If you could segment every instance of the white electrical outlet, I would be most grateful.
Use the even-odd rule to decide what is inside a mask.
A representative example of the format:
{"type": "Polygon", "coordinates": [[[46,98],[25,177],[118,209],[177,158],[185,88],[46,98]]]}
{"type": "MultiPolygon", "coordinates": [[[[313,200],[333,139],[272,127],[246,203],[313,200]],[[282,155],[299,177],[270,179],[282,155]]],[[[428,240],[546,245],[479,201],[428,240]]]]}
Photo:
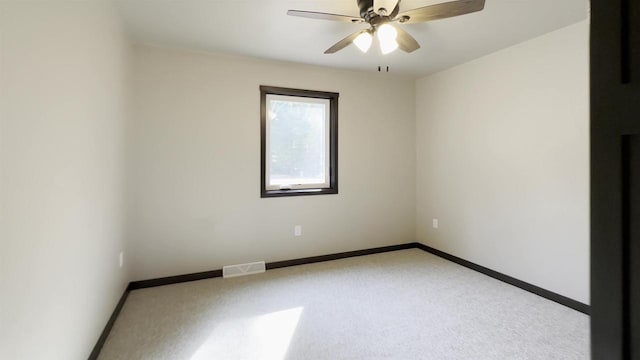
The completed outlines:
{"type": "Polygon", "coordinates": [[[434,218],[433,220],[432,218],[432,227],[435,229],[437,229],[439,225],[439,223],[438,219],[434,218]]]}
{"type": "Polygon", "coordinates": [[[301,225],[295,225],[294,230],[294,236],[296,236],[297,237],[302,235],[302,229],[301,225]]]}
{"type": "Polygon", "coordinates": [[[122,268],[124,263],[124,253],[121,251],[119,254],[119,267],[122,268]]]}

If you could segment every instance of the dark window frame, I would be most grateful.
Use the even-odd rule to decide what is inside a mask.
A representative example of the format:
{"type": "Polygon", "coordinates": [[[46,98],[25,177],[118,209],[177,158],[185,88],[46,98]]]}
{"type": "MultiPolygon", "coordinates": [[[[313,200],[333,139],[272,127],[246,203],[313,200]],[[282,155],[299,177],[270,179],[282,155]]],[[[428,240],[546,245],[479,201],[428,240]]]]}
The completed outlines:
{"type": "Polygon", "coordinates": [[[338,194],[338,103],[339,93],[268,86],[260,85],[260,108],[261,130],[261,198],[312,195],[338,194]],[[266,183],[266,99],[267,95],[278,95],[309,98],[316,98],[329,100],[330,107],[329,120],[329,184],[328,188],[297,189],[285,190],[266,190],[266,183]]]}

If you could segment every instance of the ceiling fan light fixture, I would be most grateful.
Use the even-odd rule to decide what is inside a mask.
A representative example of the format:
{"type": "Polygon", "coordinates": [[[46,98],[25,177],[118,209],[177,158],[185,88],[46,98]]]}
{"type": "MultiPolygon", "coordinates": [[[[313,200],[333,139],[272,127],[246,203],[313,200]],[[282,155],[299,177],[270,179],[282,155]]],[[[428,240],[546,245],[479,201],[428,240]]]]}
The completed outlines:
{"type": "Polygon", "coordinates": [[[356,0],[359,10],[359,17],[355,16],[300,10],[288,10],[287,15],[314,19],[327,20],[359,24],[369,24],[370,30],[363,29],[353,32],[324,51],[325,54],[333,54],[352,44],[355,44],[362,51],[366,53],[371,46],[373,37],[377,37],[382,54],[388,54],[399,48],[402,52],[411,53],[420,48],[420,44],[403,28],[403,24],[411,24],[449,18],[476,12],[483,10],[486,0],[443,0],[444,2],[429,5],[402,11],[400,9],[400,0],[356,0]],[[397,23],[398,27],[390,26],[393,22],[397,23]]]}
{"type": "Polygon", "coordinates": [[[377,28],[376,32],[380,46],[381,51],[384,55],[392,52],[398,48],[397,37],[397,30],[392,26],[388,24],[383,24],[377,28]]]}
{"type": "Polygon", "coordinates": [[[367,31],[362,33],[355,38],[353,42],[363,53],[366,53],[369,49],[372,43],[373,39],[372,35],[367,31]]]}

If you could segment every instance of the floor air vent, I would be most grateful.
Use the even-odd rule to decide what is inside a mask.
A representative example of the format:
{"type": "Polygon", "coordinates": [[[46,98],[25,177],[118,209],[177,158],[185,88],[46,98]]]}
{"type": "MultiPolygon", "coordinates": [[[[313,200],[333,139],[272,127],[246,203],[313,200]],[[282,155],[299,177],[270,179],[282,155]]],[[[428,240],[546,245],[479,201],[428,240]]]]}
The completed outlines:
{"type": "Polygon", "coordinates": [[[259,261],[261,262],[256,262],[243,264],[239,264],[226,266],[223,267],[223,277],[225,278],[241,276],[259,273],[262,273],[266,271],[266,266],[264,261],[259,261]]]}

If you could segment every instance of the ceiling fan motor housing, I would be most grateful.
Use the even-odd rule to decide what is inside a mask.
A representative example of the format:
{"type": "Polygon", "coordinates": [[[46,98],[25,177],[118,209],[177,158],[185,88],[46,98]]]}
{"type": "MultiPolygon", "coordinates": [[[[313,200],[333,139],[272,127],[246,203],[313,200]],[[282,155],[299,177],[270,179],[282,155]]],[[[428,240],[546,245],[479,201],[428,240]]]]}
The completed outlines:
{"type": "Polygon", "coordinates": [[[361,18],[368,23],[374,28],[383,24],[393,21],[395,17],[399,11],[399,0],[393,9],[379,8],[381,9],[374,9],[375,4],[373,0],[357,0],[361,18]]]}
{"type": "Polygon", "coordinates": [[[370,16],[370,12],[373,12],[373,0],[357,0],[358,5],[360,12],[360,16],[363,18],[367,19],[368,16],[370,16]]]}
{"type": "Polygon", "coordinates": [[[416,23],[448,18],[480,11],[484,8],[485,0],[454,0],[413,9],[400,13],[400,0],[356,0],[359,8],[360,17],[310,11],[288,10],[287,15],[305,17],[315,19],[349,22],[359,24],[365,22],[370,25],[370,29],[361,29],[349,35],[326,50],[324,54],[333,54],[359,39],[362,46],[358,45],[361,49],[368,49],[374,32],[380,37],[385,33],[384,37],[387,43],[395,46],[388,46],[385,51],[382,47],[383,41],[380,42],[383,55],[398,48],[405,52],[410,53],[420,48],[419,43],[406,31],[399,27],[386,24],[393,22],[404,23],[416,23]]]}

